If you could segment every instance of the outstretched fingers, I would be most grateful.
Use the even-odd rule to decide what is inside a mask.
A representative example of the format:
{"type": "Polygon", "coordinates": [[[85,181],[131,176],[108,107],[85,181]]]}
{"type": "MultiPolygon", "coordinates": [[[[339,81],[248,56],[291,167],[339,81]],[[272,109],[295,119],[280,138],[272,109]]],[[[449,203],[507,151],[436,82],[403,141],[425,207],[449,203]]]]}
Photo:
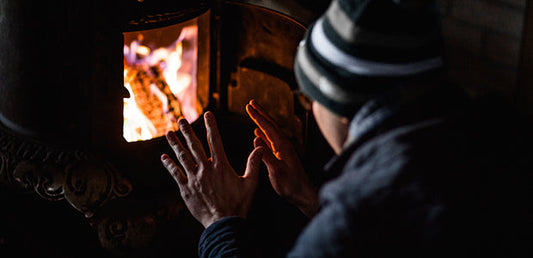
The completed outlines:
{"type": "Polygon", "coordinates": [[[177,182],[181,189],[182,185],[186,185],[188,180],[187,177],[179,167],[166,153],[161,156],[161,160],[166,169],[167,169],[174,179],[177,182]]]}
{"type": "Polygon", "coordinates": [[[212,112],[209,111],[204,114],[204,121],[206,126],[207,132],[207,136],[209,143],[212,158],[214,162],[225,162],[226,158],[222,141],[217,125],[216,120],[212,112]]]}
{"type": "Polygon", "coordinates": [[[180,119],[178,122],[181,131],[187,143],[189,149],[191,153],[194,160],[198,166],[207,166],[207,157],[201,143],[192,129],[192,128],[186,119],[180,119]]]}
{"type": "Polygon", "coordinates": [[[257,128],[254,131],[254,135],[262,140],[265,145],[268,146],[269,149],[273,150],[274,148],[273,144],[267,137],[263,132],[261,129],[257,128]]]}
{"type": "Polygon", "coordinates": [[[263,147],[265,150],[262,157],[262,160],[265,164],[269,172],[274,171],[278,168],[279,162],[279,161],[275,155],[269,149],[269,148],[262,138],[256,137],[254,140],[254,147],[263,147]]]}
{"type": "Polygon", "coordinates": [[[174,132],[171,131],[167,133],[166,137],[169,144],[173,150],[178,160],[186,171],[188,173],[190,173],[196,169],[196,166],[194,161],[188,151],[182,144],[174,132]]]}
{"type": "Polygon", "coordinates": [[[275,123],[273,119],[269,116],[267,111],[254,99],[252,99],[248,104],[254,109],[269,122],[274,125],[275,125],[275,123]]]}
{"type": "MultiPolygon", "coordinates": [[[[262,132],[265,140],[269,141],[271,145],[270,147],[275,151],[274,145],[282,140],[283,136],[281,135],[279,130],[275,124],[272,120],[266,113],[257,103],[254,99],[246,106],[246,110],[249,115],[253,121],[257,124],[259,128],[262,132]]],[[[262,135],[257,135],[260,136],[262,135]]]]}

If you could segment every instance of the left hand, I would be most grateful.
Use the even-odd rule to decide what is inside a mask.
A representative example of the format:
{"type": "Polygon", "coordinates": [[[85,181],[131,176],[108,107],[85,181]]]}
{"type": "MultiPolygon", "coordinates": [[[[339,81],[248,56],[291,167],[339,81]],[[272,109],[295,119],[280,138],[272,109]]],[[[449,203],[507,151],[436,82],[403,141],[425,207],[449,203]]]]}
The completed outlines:
{"type": "Polygon", "coordinates": [[[261,106],[253,99],[246,107],[246,111],[258,127],[254,132],[256,136],[254,143],[255,146],[261,146],[266,150],[262,159],[268,170],[271,184],[278,195],[285,198],[299,209],[309,218],[313,217],[317,212],[319,208],[318,191],[309,179],[291,142],[281,131],[273,120],[261,106]]]}
{"type": "Polygon", "coordinates": [[[167,154],[162,154],[161,159],[163,164],[177,182],[183,200],[193,216],[206,228],[213,223],[225,217],[232,216],[246,217],[254,193],[257,187],[258,177],[263,151],[262,147],[255,148],[249,156],[244,176],[239,176],[231,166],[228,161],[224,151],[221,139],[214,116],[211,112],[205,112],[204,117],[211,154],[211,158],[207,158],[206,154],[199,140],[194,133],[191,127],[185,119],[179,119],[180,129],[186,141],[186,149],[172,131],[167,134],[167,140],[172,148],[185,171],[181,169],[167,154]]]}

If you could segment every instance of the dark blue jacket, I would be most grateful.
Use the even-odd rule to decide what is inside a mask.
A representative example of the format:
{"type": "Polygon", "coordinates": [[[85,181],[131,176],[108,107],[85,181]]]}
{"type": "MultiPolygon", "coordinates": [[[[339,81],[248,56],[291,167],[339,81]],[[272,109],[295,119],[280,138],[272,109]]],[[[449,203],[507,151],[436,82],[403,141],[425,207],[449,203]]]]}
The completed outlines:
{"type": "MultiPolygon", "coordinates": [[[[400,89],[369,102],[361,108],[351,122],[349,137],[342,154],[328,164],[327,171],[332,179],[320,189],[321,209],[302,232],[288,257],[382,257],[386,256],[415,257],[533,257],[533,212],[531,133],[513,111],[499,101],[470,101],[461,91],[445,85],[429,89],[422,86],[400,89]]],[[[200,257],[259,257],[262,250],[254,250],[253,237],[249,235],[245,219],[230,217],[215,223],[203,232],[199,246],[200,257]]]]}

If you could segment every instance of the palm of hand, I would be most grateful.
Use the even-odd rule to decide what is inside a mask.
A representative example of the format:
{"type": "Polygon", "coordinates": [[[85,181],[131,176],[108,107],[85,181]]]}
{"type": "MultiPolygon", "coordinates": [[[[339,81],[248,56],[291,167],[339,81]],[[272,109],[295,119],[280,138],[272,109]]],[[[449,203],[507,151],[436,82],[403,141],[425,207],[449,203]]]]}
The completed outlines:
{"type": "Polygon", "coordinates": [[[168,155],[164,154],[161,158],[164,165],[171,174],[178,184],[182,198],[193,216],[206,227],[224,217],[231,216],[238,216],[245,217],[251,203],[253,193],[257,187],[258,174],[261,156],[263,151],[261,147],[254,149],[248,159],[246,170],[243,176],[238,176],[227,160],[213,114],[208,111],[203,117],[206,125],[211,154],[211,158],[207,158],[204,150],[189,124],[183,119],[179,121],[181,131],[185,137],[188,149],[184,147],[172,131],[167,134],[168,141],[185,171],[181,170],[168,155]]]}

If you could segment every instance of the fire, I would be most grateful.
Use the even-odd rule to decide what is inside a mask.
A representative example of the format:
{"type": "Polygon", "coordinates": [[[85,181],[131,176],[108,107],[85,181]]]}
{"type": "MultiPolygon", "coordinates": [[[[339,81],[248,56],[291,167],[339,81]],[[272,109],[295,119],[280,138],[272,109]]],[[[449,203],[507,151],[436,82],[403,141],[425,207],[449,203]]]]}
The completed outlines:
{"type": "Polygon", "coordinates": [[[137,54],[145,56],[149,54],[150,54],[151,50],[148,47],[144,46],[139,46],[136,51],[137,54]]]}
{"type": "Polygon", "coordinates": [[[124,121],[123,136],[129,142],[147,140],[164,135],[168,131],[178,129],[177,120],[183,117],[190,122],[196,120],[202,111],[197,99],[196,80],[197,40],[198,30],[196,24],[182,28],[176,39],[170,46],[158,47],[152,47],[150,42],[145,43],[145,37],[141,34],[128,45],[124,45],[124,87],[128,90],[130,97],[124,99],[124,121]]]}

